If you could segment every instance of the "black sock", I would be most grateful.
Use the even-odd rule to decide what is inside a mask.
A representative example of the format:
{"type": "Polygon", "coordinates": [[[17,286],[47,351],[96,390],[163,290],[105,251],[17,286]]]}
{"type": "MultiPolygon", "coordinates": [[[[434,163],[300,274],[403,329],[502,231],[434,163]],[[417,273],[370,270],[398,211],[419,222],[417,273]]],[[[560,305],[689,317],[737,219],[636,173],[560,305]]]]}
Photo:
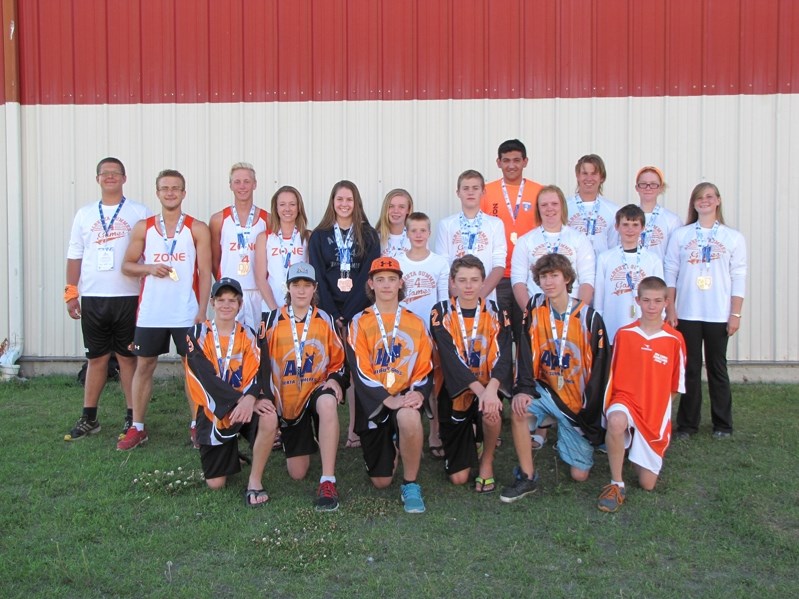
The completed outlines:
{"type": "Polygon", "coordinates": [[[130,408],[126,410],[126,418],[132,420],[133,416],[133,410],[134,409],[130,408]]]}
{"type": "Polygon", "coordinates": [[[403,479],[403,483],[401,484],[405,485],[413,483],[417,483],[416,482],[415,480],[411,481],[409,481],[405,479],[403,479]]]}
{"type": "Polygon", "coordinates": [[[83,415],[89,420],[94,422],[97,418],[97,414],[98,408],[96,407],[90,408],[92,407],[83,407],[83,415]]]}

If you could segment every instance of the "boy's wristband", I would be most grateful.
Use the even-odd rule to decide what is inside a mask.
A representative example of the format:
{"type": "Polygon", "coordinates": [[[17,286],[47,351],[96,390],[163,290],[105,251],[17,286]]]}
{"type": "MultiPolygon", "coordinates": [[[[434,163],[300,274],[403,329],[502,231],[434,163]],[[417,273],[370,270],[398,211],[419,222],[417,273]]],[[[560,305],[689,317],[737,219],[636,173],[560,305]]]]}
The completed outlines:
{"type": "Polygon", "coordinates": [[[64,302],[67,303],[74,299],[78,299],[79,295],[78,290],[76,285],[69,285],[69,284],[65,286],[64,293],[64,302]]]}

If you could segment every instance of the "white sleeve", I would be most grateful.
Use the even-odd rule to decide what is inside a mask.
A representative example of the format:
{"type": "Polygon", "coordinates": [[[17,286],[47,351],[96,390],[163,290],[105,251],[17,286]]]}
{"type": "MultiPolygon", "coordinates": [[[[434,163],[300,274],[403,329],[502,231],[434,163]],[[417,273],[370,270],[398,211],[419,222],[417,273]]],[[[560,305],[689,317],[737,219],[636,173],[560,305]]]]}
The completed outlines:
{"type": "Polygon", "coordinates": [[[451,263],[447,237],[448,237],[447,226],[448,219],[444,219],[438,223],[434,252],[444,257],[450,263],[451,263]]]}
{"type": "Polygon", "coordinates": [[[492,262],[492,270],[495,268],[500,267],[504,270],[506,265],[507,253],[507,242],[504,227],[504,223],[499,219],[495,219],[495,232],[493,241],[492,262]]]}
{"type": "Polygon", "coordinates": [[[83,259],[84,249],[84,243],[81,231],[81,211],[79,211],[74,218],[69,241],[67,255],[67,259],[78,260],[83,259]]]}
{"type": "Polygon", "coordinates": [[[443,259],[437,282],[437,302],[439,302],[447,300],[449,296],[449,269],[446,265],[446,260],[443,259]]]}
{"type": "Polygon", "coordinates": [[[731,295],[743,298],[745,297],[747,268],[747,253],[744,236],[736,231],[737,242],[731,250],[729,267],[731,282],[731,295]]]}
{"type": "Polygon", "coordinates": [[[664,260],[664,276],[668,287],[676,288],[680,265],[680,228],[672,233],[669,239],[668,245],[664,260]]]}
{"type": "Polygon", "coordinates": [[[594,283],[593,308],[603,316],[604,302],[605,273],[608,261],[606,256],[607,252],[603,252],[597,260],[596,267],[596,274],[594,283]]]}
{"type": "Polygon", "coordinates": [[[511,261],[511,286],[520,283],[527,284],[527,280],[530,273],[530,263],[528,247],[528,237],[519,238],[519,239],[513,250],[511,261]]]}
{"type": "Polygon", "coordinates": [[[576,237],[576,248],[575,246],[576,256],[575,261],[578,280],[578,284],[589,284],[593,286],[596,278],[596,256],[591,243],[586,236],[581,234],[576,237]]]}

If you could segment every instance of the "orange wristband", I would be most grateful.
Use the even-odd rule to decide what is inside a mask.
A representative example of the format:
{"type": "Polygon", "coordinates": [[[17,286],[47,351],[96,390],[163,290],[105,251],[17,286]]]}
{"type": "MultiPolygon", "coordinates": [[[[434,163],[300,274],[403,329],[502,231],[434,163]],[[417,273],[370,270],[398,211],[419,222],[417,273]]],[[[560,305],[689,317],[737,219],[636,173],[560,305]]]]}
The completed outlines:
{"type": "Polygon", "coordinates": [[[65,285],[64,294],[64,299],[65,303],[67,303],[74,299],[78,299],[79,295],[77,285],[65,285]]]}

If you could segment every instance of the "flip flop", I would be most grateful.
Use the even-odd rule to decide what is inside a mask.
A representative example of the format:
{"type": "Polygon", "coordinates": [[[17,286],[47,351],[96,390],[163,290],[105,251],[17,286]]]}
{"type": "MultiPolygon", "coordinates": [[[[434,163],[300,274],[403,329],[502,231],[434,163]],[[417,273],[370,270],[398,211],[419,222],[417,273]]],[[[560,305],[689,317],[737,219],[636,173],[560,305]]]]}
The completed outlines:
{"type": "Polygon", "coordinates": [[[270,498],[267,492],[263,489],[255,490],[257,489],[246,489],[244,496],[245,505],[248,507],[253,508],[261,507],[270,501],[270,498]],[[265,500],[261,501],[256,501],[265,497],[265,500]]]}
{"type": "Polygon", "coordinates": [[[493,477],[489,477],[484,479],[478,475],[475,479],[475,489],[476,493],[481,494],[486,494],[494,492],[496,489],[496,482],[493,477]]]}
{"type": "Polygon", "coordinates": [[[445,454],[444,450],[443,445],[430,445],[429,450],[431,457],[436,460],[441,460],[445,459],[445,454]]]}

